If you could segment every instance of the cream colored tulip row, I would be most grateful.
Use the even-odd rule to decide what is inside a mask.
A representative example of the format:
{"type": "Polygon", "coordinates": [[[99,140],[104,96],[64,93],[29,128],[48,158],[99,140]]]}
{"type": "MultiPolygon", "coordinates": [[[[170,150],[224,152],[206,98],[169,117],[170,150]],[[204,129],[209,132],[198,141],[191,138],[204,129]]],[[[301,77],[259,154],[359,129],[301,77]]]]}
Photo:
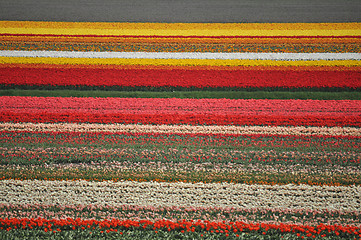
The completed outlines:
{"type": "Polygon", "coordinates": [[[38,204],[53,205],[86,205],[109,206],[130,205],[164,207],[176,206],[193,207],[214,207],[227,208],[231,207],[252,209],[258,208],[321,210],[361,211],[361,186],[320,186],[298,185],[255,185],[224,183],[183,183],[137,182],[133,181],[113,182],[108,181],[98,182],[93,182],[81,180],[74,181],[2,180],[0,184],[0,204],[31,205],[38,204]]]}
{"type": "Polygon", "coordinates": [[[0,123],[0,130],[4,131],[38,131],[43,132],[47,131],[54,132],[114,132],[143,133],[173,133],[178,134],[182,133],[191,134],[258,134],[285,135],[296,135],[305,136],[318,135],[341,136],[361,136],[361,129],[353,127],[316,127],[294,126],[290,126],[286,127],[282,126],[202,126],[180,125],[150,125],[128,124],[106,124],[64,123],[8,123],[0,123]]]}

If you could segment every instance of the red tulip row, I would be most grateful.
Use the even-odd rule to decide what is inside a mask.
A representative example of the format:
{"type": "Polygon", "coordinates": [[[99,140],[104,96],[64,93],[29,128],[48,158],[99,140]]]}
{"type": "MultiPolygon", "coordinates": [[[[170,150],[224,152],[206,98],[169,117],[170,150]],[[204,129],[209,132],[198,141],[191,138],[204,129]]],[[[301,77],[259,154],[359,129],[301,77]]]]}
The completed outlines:
{"type": "Polygon", "coordinates": [[[0,96],[0,111],[5,112],[23,113],[27,112],[40,113],[82,113],[86,114],[91,113],[104,115],[107,114],[149,114],[153,115],[170,114],[182,115],[191,114],[203,114],[216,115],[227,114],[232,115],[285,116],[312,116],[345,117],[349,116],[356,117],[361,117],[361,100],[296,100],[292,99],[288,100],[268,99],[189,99],[167,98],[119,98],[53,97],[33,97],[11,96],[0,96]]]}
{"type": "Polygon", "coordinates": [[[351,116],[341,117],[315,116],[264,116],[250,115],[246,116],[240,115],[222,114],[218,115],[214,114],[210,115],[198,114],[190,114],[178,115],[177,113],[173,114],[127,114],[104,114],[82,113],[65,113],[49,113],[45,112],[41,113],[34,113],[30,112],[17,113],[11,112],[1,112],[0,121],[5,122],[38,122],[49,123],[58,122],[87,123],[120,123],[129,124],[133,123],[148,124],[178,124],[201,125],[248,125],[252,126],[259,125],[284,126],[337,126],[341,127],[348,126],[361,127],[361,117],[355,117],[351,116]]]}
{"type": "Polygon", "coordinates": [[[8,231],[12,229],[41,229],[45,231],[57,231],[83,229],[100,229],[105,232],[114,231],[125,231],[128,229],[159,230],[158,229],[171,231],[206,232],[229,233],[252,232],[266,232],[270,230],[275,230],[284,233],[292,233],[296,236],[304,235],[309,237],[314,236],[328,237],[332,236],[355,237],[361,237],[361,227],[351,226],[329,225],[320,224],[317,226],[312,226],[292,224],[287,224],[281,223],[277,224],[261,223],[228,222],[192,221],[188,221],[184,220],[176,222],[165,220],[159,220],[154,222],[149,220],[142,220],[138,221],[130,220],[92,220],[72,219],[70,218],[57,220],[55,219],[50,220],[39,218],[35,219],[21,218],[22,219],[15,218],[11,219],[0,219],[0,229],[8,231]]]}
{"type": "Polygon", "coordinates": [[[163,124],[236,125],[288,125],[297,126],[301,125],[312,126],[361,126],[361,100],[262,100],[200,99],[122,98],[72,98],[50,97],[14,97],[2,96],[0,100],[0,121],[5,122],[79,122],[102,123],[126,123],[163,124]]]}
{"type": "Polygon", "coordinates": [[[7,76],[0,79],[0,84],[7,85],[26,85],[37,86],[41,85],[60,86],[97,86],[146,87],[189,87],[202,88],[209,87],[214,88],[221,87],[244,88],[250,87],[259,88],[267,88],[271,87],[284,88],[357,88],[361,87],[361,71],[324,71],[318,70],[314,71],[272,70],[206,70],[164,69],[139,69],[83,68],[34,68],[28,67],[24,68],[2,67],[0,70],[0,75],[7,76]]]}

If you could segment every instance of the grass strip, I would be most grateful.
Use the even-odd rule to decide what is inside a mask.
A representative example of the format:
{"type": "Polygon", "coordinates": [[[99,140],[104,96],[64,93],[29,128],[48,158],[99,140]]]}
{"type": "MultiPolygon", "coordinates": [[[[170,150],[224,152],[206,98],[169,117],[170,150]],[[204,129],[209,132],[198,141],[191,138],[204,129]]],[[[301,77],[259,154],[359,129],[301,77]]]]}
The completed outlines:
{"type": "Polygon", "coordinates": [[[160,91],[106,91],[99,90],[93,91],[69,90],[33,90],[11,89],[6,90],[0,90],[0,96],[23,96],[46,97],[102,97],[139,98],[192,98],[196,99],[207,98],[212,98],[219,99],[223,98],[232,99],[304,99],[327,100],[340,100],[344,99],[357,100],[361,100],[361,92],[348,92],[344,91],[340,92],[311,92],[274,91],[174,91],[170,92],[160,91]]]}

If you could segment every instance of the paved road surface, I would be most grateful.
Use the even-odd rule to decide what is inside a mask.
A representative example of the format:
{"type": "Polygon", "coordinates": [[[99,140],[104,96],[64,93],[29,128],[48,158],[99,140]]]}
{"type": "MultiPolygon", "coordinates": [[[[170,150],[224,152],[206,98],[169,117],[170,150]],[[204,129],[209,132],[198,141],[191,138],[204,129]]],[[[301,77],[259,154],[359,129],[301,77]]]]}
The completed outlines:
{"type": "Polygon", "coordinates": [[[0,20],[21,20],[44,21],[91,21],[114,22],[361,22],[361,0],[0,0],[0,20]]]}

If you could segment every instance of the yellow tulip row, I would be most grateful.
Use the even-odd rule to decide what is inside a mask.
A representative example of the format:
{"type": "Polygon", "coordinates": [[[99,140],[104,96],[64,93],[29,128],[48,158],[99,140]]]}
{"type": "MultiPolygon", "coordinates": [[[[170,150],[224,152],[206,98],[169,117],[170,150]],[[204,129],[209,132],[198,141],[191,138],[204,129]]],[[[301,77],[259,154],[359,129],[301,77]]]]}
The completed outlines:
{"type": "Polygon", "coordinates": [[[0,21],[0,33],[11,34],[42,34],[65,35],[107,35],[158,36],[251,36],[361,36],[361,23],[119,23],[59,22],[2,21],[0,21]]]}

